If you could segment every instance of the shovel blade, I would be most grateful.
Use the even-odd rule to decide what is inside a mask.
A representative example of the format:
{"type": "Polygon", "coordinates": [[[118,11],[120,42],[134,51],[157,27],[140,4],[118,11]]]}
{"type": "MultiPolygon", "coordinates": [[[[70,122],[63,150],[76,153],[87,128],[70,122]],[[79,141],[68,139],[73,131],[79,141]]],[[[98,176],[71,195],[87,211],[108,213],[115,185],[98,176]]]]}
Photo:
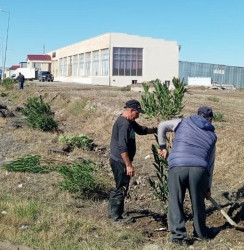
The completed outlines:
{"type": "Polygon", "coordinates": [[[214,198],[210,197],[210,200],[212,203],[221,213],[232,226],[236,228],[235,229],[242,231],[244,231],[244,227],[240,226],[237,225],[236,222],[233,221],[230,217],[221,207],[216,201],[214,198]]]}

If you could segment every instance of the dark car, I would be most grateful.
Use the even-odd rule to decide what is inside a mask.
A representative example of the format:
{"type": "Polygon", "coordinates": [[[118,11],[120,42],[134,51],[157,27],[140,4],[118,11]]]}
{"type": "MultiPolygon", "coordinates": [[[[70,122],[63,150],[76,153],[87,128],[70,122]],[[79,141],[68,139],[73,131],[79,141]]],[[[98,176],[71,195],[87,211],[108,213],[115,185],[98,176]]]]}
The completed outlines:
{"type": "Polygon", "coordinates": [[[52,74],[48,71],[40,71],[38,74],[38,80],[43,82],[46,81],[51,82],[49,81],[53,82],[54,78],[52,74]]]}

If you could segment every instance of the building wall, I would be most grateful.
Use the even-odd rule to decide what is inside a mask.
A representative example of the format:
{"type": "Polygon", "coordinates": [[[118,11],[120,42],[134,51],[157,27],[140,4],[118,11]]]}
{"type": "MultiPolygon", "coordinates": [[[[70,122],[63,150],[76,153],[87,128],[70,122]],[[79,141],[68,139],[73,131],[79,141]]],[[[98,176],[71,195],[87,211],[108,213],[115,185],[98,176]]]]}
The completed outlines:
{"type": "Polygon", "coordinates": [[[27,66],[25,67],[30,68],[34,68],[39,71],[41,70],[42,71],[50,71],[51,67],[51,63],[50,62],[42,61],[33,61],[27,60],[27,66]]]}
{"type": "Polygon", "coordinates": [[[210,77],[212,81],[212,82],[224,84],[234,84],[236,88],[244,88],[244,67],[229,66],[217,64],[201,63],[192,62],[180,61],[179,64],[179,78],[182,79],[188,84],[188,77],[210,77]]]}
{"type": "MultiPolygon", "coordinates": [[[[159,79],[164,82],[165,81],[171,81],[174,77],[178,77],[179,48],[176,41],[166,41],[162,39],[154,39],[149,37],[131,36],[125,34],[121,34],[111,33],[111,47],[122,47],[143,48],[143,72],[142,76],[133,76],[129,77],[119,76],[111,76],[111,85],[115,85],[124,86],[132,84],[132,80],[136,80],[138,82],[150,81],[152,80],[159,79]]],[[[112,50],[109,57],[112,58],[112,50]]],[[[110,68],[110,72],[112,72],[112,68],[110,68]]]]}
{"type": "MultiPolygon", "coordinates": [[[[76,82],[80,83],[101,85],[120,86],[125,86],[130,85],[132,81],[137,82],[149,81],[157,78],[163,81],[167,80],[171,81],[174,77],[178,77],[179,70],[179,47],[175,41],[166,41],[162,39],[155,39],[147,37],[143,37],[118,33],[109,33],[91,39],[67,46],[48,53],[52,58],[52,73],[54,74],[55,80],[60,81],[76,82]],[[143,71],[142,76],[113,76],[113,47],[142,48],[143,50],[143,71]],[[92,75],[88,76],[79,72],[74,74],[74,61],[77,57],[79,62],[79,56],[88,52],[91,52],[91,60],[94,51],[99,51],[99,58],[101,61],[101,51],[108,48],[109,52],[109,71],[108,75],[103,75],[99,74],[96,76],[92,75]],[[65,72],[60,73],[60,64],[62,64],[62,68],[64,68],[65,72]]],[[[99,65],[100,71],[101,73],[101,65],[99,65]]],[[[91,73],[93,70],[91,67],[91,73]]]]}

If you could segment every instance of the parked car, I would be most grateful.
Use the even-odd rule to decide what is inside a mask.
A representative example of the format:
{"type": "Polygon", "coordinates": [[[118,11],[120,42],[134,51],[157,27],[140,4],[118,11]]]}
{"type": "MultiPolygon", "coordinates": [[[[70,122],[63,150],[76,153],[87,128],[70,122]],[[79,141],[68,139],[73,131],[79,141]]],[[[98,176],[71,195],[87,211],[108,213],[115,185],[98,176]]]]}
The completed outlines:
{"type": "Polygon", "coordinates": [[[46,81],[51,82],[49,81],[53,82],[54,80],[54,78],[52,74],[48,71],[40,71],[38,74],[38,80],[43,82],[46,81]]]}

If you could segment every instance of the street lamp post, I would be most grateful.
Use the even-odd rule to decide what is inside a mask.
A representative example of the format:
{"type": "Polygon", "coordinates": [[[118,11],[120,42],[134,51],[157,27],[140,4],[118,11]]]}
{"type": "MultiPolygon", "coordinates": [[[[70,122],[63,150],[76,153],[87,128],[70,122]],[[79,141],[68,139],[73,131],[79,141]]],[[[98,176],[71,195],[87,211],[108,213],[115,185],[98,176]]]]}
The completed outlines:
{"type": "Polygon", "coordinates": [[[6,38],[5,51],[4,55],[3,70],[3,75],[2,79],[4,79],[5,70],[6,62],[7,48],[8,38],[9,26],[10,16],[10,12],[2,9],[0,9],[0,11],[1,11],[8,14],[7,30],[6,38]]]}
{"type": "Polygon", "coordinates": [[[0,35],[1,46],[0,51],[1,49],[1,70],[3,70],[4,54],[3,50],[4,52],[3,47],[3,39],[0,35]]]}

